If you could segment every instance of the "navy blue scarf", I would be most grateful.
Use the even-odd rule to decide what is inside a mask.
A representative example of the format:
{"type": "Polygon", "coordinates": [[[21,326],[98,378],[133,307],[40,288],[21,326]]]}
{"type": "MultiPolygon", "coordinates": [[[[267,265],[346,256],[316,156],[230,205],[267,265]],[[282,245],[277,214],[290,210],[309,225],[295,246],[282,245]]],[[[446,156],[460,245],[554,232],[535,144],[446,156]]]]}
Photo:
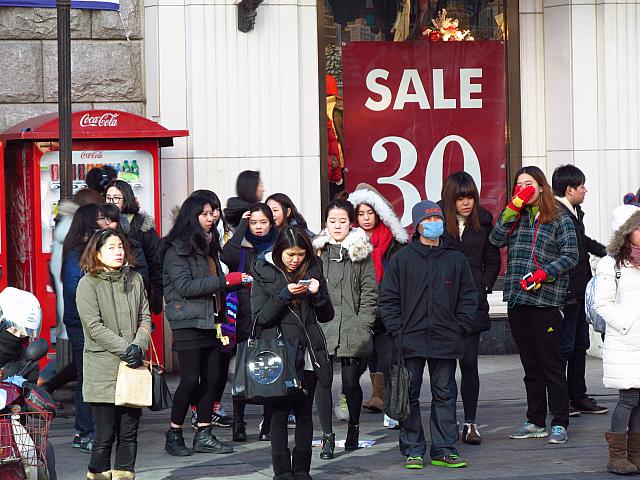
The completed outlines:
{"type": "Polygon", "coordinates": [[[245,234],[245,238],[249,241],[256,250],[258,254],[260,254],[270,249],[273,245],[277,237],[278,233],[276,228],[272,227],[267,235],[261,236],[255,236],[248,228],[245,234]]]}

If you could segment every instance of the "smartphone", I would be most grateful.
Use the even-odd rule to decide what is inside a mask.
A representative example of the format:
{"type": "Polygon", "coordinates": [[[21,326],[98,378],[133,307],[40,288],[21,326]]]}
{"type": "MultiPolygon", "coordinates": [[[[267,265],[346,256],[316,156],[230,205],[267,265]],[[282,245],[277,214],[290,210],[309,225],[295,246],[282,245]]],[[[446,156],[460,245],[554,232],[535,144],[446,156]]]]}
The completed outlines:
{"type": "Polygon", "coordinates": [[[312,280],[310,279],[303,279],[298,282],[298,285],[303,286],[307,286],[307,287],[311,284],[312,280]]]}
{"type": "Polygon", "coordinates": [[[247,275],[242,281],[243,284],[248,284],[253,283],[253,277],[249,275],[247,275]]]}

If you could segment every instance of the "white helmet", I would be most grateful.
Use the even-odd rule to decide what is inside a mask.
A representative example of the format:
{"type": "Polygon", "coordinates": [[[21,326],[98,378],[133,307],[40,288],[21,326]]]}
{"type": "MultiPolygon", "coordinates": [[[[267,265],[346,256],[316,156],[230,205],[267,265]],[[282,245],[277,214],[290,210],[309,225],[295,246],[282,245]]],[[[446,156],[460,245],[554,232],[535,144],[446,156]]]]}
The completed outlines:
{"type": "Polygon", "coordinates": [[[7,327],[13,327],[17,329],[21,336],[26,337],[36,338],[40,335],[42,314],[40,305],[38,300],[32,293],[11,287],[6,287],[0,294],[0,321],[4,323],[7,327]]]}

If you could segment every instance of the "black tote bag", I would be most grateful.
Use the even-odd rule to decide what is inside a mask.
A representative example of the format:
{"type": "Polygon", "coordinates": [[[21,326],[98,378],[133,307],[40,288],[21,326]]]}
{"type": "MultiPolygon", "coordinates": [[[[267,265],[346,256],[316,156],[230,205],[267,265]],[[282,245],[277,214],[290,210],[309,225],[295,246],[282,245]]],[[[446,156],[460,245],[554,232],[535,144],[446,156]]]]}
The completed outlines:
{"type": "Polygon", "coordinates": [[[398,336],[398,341],[396,360],[396,364],[392,365],[389,369],[388,375],[385,375],[386,385],[383,411],[386,415],[391,418],[398,421],[403,421],[407,419],[410,413],[409,392],[411,377],[410,371],[405,365],[402,347],[402,330],[398,336]]]}
{"type": "Polygon", "coordinates": [[[264,404],[291,396],[305,394],[303,386],[304,356],[303,350],[298,339],[285,338],[278,327],[276,338],[255,338],[255,320],[251,335],[248,340],[241,342],[237,345],[236,360],[236,374],[232,390],[232,397],[241,399],[250,404],[264,404]]]}
{"type": "Polygon", "coordinates": [[[160,364],[153,340],[149,332],[146,328],[141,326],[149,336],[150,341],[151,355],[150,369],[152,378],[152,403],[148,408],[152,411],[161,411],[171,408],[173,405],[172,397],[164,375],[165,371],[164,367],[160,364]]]}

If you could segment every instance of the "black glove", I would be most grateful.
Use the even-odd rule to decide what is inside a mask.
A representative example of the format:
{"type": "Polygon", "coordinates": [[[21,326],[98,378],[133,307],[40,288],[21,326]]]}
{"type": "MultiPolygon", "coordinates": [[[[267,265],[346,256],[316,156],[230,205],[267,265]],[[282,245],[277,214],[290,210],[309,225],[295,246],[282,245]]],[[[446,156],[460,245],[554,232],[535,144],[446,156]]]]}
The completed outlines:
{"type": "Polygon", "coordinates": [[[143,364],[143,353],[141,348],[137,345],[131,343],[123,353],[118,356],[125,362],[129,368],[140,368],[143,364]]]}
{"type": "Polygon", "coordinates": [[[161,314],[163,307],[163,295],[162,291],[152,290],[149,297],[149,303],[150,309],[153,314],[161,314]]]}

